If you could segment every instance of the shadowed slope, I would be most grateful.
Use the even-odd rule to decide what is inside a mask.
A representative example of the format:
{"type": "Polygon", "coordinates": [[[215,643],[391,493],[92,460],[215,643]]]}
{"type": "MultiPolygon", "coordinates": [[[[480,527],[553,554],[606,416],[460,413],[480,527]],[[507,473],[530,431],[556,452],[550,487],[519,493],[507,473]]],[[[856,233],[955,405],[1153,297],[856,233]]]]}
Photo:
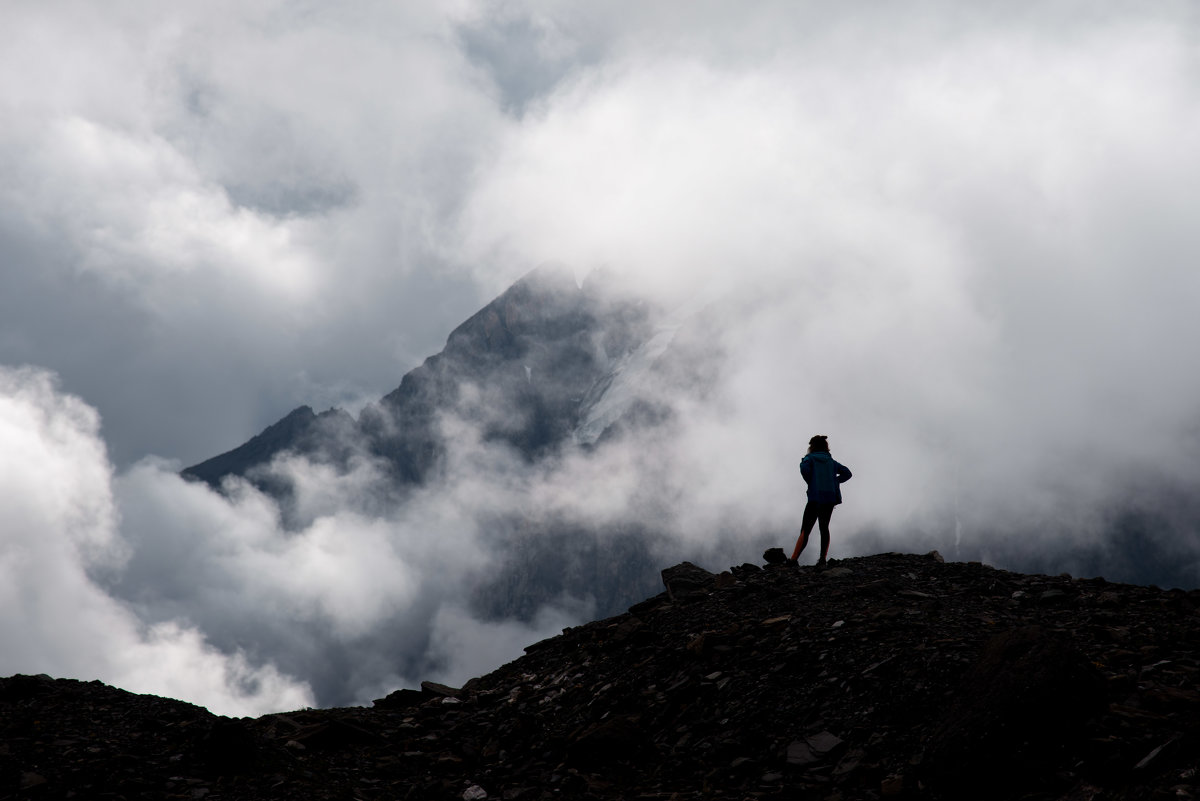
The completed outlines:
{"type": "Polygon", "coordinates": [[[434,685],[396,692],[371,708],[308,710],[239,721],[215,718],[194,707],[89,684],[25,677],[0,680],[0,790],[56,797],[105,791],[136,797],[284,798],[607,799],[651,798],[876,799],[1125,799],[1187,797],[1197,791],[1200,655],[1199,594],[1052,576],[1015,574],[974,563],[944,563],[934,555],[884,554],[840,561],[829,571],[744,565],[717,576],[695,567],[663,571],[668,590],[615,617],[589,623],[527,648],[527,655],[458,689],[434,685]]]}

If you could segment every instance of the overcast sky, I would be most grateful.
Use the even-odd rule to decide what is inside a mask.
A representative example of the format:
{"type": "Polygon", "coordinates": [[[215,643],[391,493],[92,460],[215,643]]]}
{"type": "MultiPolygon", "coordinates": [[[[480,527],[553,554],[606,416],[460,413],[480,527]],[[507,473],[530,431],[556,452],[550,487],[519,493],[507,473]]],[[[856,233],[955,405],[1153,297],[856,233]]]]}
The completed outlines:
{"type": "MultiPolygon", "coordinates": [[[[367,661],[395,657],[368,645],[383,630],[418,638],[458,681],[512,654],[513,644],[588,613],[566,601],[531,624],[486,627],[438,593],[424,571],[435,563],[465,577],[482,557],[463,509],[490,497],[469,474],[398,518],[374,519],[353,501],[355,489],[310,471],[314,524],[288,537],[262,497],[222,498],[175,480],[173,471],[238,445],[300,404],[357,408],[391,390],[463,320],[533,266],[552,260],[585,274],[601,266],[669,305],[696,298],[741,298],[715,335],[729,354],[720,410],[689,410],[687,435],[664,447],[696,496],[663,523],[682,543],[714,539],[717,518],[783,527],[798,514],[796,463],[810,434],[825,433],[856,476],[836,521],[843,550],[893,545],[898,530],[924,544],[973,543],[962,555],[1012,554],[1011,531],[1038,531],[1061,552],[1090,542],[1117,504],[1158,503],[1160,490],[1186,496],[1200,478],[1200,373],[1193,365],[1199,335],[1200,33],[1193,3],[804,3],[487,2],[326,4],[278,0],[107,3],[7,0],[0,29],[0,500],[0,630],[8,643],[0,670],[97,678],[246,713],[310,702],[328,667],[303,649],[339,643],[367,661]],[[458,532],[431,546],[419,532],[458,532]]],[[[527,477],[520,491],[554,504],[599,504],[571,481],[603,482],[601,517],[626,504],[640,465],[616,452],[604,469],[582,463],[559,477],[527,477]]],[[[1197,563],[1196,519],[1173,507],[1168,518],[1179,565],[1197,563]]],[[[375,665],[355,684],[358,700],[420,678],[375,665]]]]}

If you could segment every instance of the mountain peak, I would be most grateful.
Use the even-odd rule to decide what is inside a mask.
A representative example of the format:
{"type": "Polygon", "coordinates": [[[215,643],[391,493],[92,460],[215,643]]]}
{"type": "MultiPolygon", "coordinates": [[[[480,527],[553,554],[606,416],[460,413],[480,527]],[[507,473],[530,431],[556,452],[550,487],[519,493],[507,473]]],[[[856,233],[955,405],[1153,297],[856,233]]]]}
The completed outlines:
{"type": "Polygon", "coordinates": [[[587,415],[581,401],[598,397],[617,360],[643,343],[649,333],[646,307],[632,298],[619,297],[601,281],[584,290],[569,269],[547,264],[530,272],[450,332],[445,348],[403,376],[398,387],[364,410],[357,422],[344,413],[315,415],[310,407],[302,406],[239,447],[184,470],[183,474],[218,487],[225,475],[253,476],[261,488],[276,495],[286,495],[287,481],[265,478],[260,468],[285,451],[342,467],[357,448],[386,465],[396,486],[421,485],[436,476],[448,446],[441,432],[441,420],[452,416],[478,428],[482,441],[504,441],[531,461],[565,444],[587,415]]]}
{"type": "Polygon", "coordinates": [[[309,405],[301,405],[242,445],[184,470],[181,474],[186,478],[203,481],[218,487],[222,478],[230,474],[242,475],[250,468],[270,461],[276,454],[293,447],[295,443],[302,440],[311,430],[318,417],[309,405]]]}

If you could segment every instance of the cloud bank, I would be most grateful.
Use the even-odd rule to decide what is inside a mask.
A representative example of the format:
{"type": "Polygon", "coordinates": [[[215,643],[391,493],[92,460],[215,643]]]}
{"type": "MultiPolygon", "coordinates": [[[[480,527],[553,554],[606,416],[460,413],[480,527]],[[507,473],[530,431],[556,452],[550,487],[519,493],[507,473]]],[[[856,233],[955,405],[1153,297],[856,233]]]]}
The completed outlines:
{"type": "Polygon", "coordinates": [[[79,399],[59,393],[51,376],[41,371],[0,369],[0,445],[7,456],[0,463],[0,502],[3,508],[4,545],[0,561],[4,606],[0,629],[6,642],[0,672],[40,672],[100,679],[141,691],[188,699],[219,712],[251,713],[311,704],[312,695],[305,686],[268,665],[254,665],[239,652],[224,653],[213,648],[199,630],[171,620],[149,625],[102,589],[89,572],[116,568],[130,553],[118,533],[111,469],[97,434],[98,416],[79,399]]]}
{"type": "Polygon", "coordinates": [[[5,318],[0,363],[44,365],[101,411],[114,460],[122,468],[150,453],[195,462],[230,446],[302,403],[357,405],[378,394],[442,343],[446,331],[480,304],[480,291],[446,265],[437,233],[461,197],[479,148],[501,116],[454,43],[453,17],[395,6],[310,15],[279,2],[253,2],[235,7],[186,2],[167,8],[130,0],[99,9],[68,2],[10,8],[0,42],[0,172],[5,178],[0,195],[0,314],[5,318]]]}
{"type": "Polygon", "coordinates": [[[180,478],[173,465],[147,459],[115,475],[97,433],[98,415],[79,399],[60,392],[52,375],[36,369],[0,370],[0,444],[7,455],[2,477],[4,611],[0,623],[7,642],[0,673],[35,672],[100,679],[124,688],[188,699],[223,714],[257,714],[325,703],[365,703],[392,690],[431,679],[460,683],[520,654],[523,645],[556,633],[588,612],[578,601],[544,607],[530,622],[486,623],[469,612],[470,590],[490,557],[478,535],[477,515],[498,507],[465,480],[415,499],[390,517],[370,517],[359,512],[351,486],[367,491],[375,479],[368,465],[339,479],[308,463],[283,460],[273,468],[294,478],[309,522],[301,528],[285,528],[277,504],[239,479],[223,495],[180,478]]]}
{"type": "Polygon", "coordinates": [[[893,533],[874,544],[958,543],[960,554],[1001,558],[1096,545],[1122,504],[1152,509],[1194,567],[1197,519],[1162,497],[1195,483],[1197,452],[1196,377],[1183,366],[1200,327],[1192,308],[1198,281],[1188,265],[1200,242],[1183,209],[1193,208],[1198,162],[1187,142],[1199,109],[1192,85],[1194,27],[1186,16],[1131,18],[1112,11],[1061,16],[1067,7],[1031,15],[951,14],[945,19],[899,11],[842,15],[805,30],[803,44],[782,44],[810,10],[762,12],[785,32],[770,36],[746,21],[726,20],[735,32],[761,35],[756,48],[732,45],[738,36],[694,39],[698,30],[665,31],[651,20],[601,65],[562,85],[513,130],[466,207],[462,240],[473,263],[526,262],[570,254],[576,265],[605,266],[662,298],[697,289],[742,298],[715,328],[733,360],[725,377],[722,414],[697,419],[682,445],[686,465],[704,465],[702,510],[721,503],[761,511],[795,490],[791,468],[811,433],[825,432],[858,474],[839,522],[842,529],[893,533]],[[1067,18],[1074,23],[1070,38],[1057,35],[1067,18]]]}

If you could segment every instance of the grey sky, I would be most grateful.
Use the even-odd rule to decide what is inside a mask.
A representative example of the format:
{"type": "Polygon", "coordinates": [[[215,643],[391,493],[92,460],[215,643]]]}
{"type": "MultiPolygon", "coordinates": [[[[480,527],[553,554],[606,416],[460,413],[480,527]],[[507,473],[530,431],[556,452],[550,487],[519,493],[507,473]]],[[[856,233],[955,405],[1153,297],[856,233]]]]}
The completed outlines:
{"type": "MultiPolygon", "coordinates": [[[[42,586],[100,610],[118,646],[66,658],[51,637],[32,638],[0,671],[71,672],[102,664],[104,679],[162,689],[166,676],[140,674],[121,650],[193,658],[231,679],[214,684],[188,672],[164,690],[237,709],[268,709],[303,697],[317,673],[303,643],[353,643],[364,664],[399,657],[370,648],[374,623],[412,632],[464,671],[499,657],[506,641],[450,601],[476,564],[468,558],[439,589],[422,572],[480,548],[468,510],[519,502],[470,468],[402,516],[376,520],[354,501],[371,476],[343,485],[298,463],[319,513],[300,537],[285,538],[263,498],[222,499],[176,482],[171,471],[237,445],[299,404],[351,407],[388,392],[462,320],[534,265],[553,260],[584,274],[600,266],[671,306],[706,297],[726,311],[713,338],[730,357],[716,408],[674,397],[687,427],[650,460],[620,450],[570,464],[561,474],[515,477],[520,496],[594,520],[619,515],[654,471],[671,475],[680,501],[658,521],[682,550],[719,541],[722,519],[785,530],[799,511],[795,465],[810,434],[824,432],[857,475],[837,520],[841,548],[931,544],[1000,560],[1030,547],[1015,532],[1045,532],[1037,547],[1059,560],[1096,543],[1114,504],[1149,505],[1200,480],[1200,382],[1190,364],[1199,337],[1200,165],[1196,10],[1188,3],[828,3],[368,3],[334,7],[281,1],[159,3],[10,2],[0,34],[0,365],[5,366],[0,471],[8,549],[44,566],[52,550],[66,564],[27,575],[9,591],[47,632],[71,617],[42,586]],[[497,649],[468,653],[469,632],[497,649]]],[[[1164,510],[1180,565],[1200,564],[1194,510],[1181,503],[1164,510]]],[[[365,694],[416,678],[377,669],[356,685],[365,694]]],[[[567,598],[539,620],[544,631],[587,611],[567,598]]]]}

